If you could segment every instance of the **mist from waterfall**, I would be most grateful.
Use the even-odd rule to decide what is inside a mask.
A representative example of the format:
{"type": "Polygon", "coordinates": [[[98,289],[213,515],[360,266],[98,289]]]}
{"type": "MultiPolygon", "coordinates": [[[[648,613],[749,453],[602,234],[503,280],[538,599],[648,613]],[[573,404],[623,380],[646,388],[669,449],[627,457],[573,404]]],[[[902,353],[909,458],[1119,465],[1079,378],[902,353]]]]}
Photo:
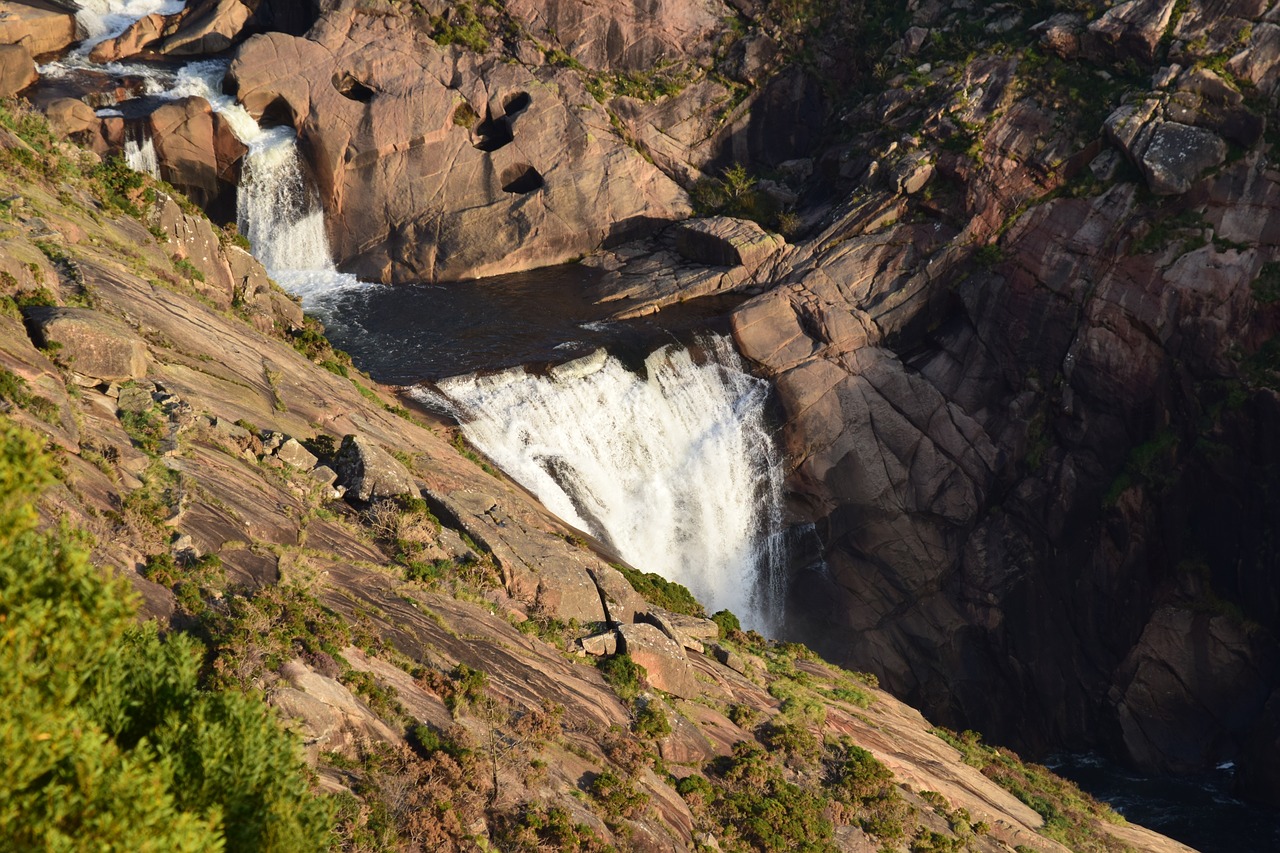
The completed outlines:
{"type": "Polygon", "coordinates": [[[783,560],[781,510],[782,466],[764,417],[768,384],[748,374],[728,339],[713,336],[701,342],[699,357],[686,348],[672,345],[657,350],[644,361],[644,376],[628,371],[620,361],[601,352],[538,376],[518,369],[494,375],[458,377],[440,382],[439,391],[455,406],[465,437],[565,521],[601,539],[632,565],[686,585],[710,611],[731,609],[747,626],[770,634],[779,608],[783,560]]]}

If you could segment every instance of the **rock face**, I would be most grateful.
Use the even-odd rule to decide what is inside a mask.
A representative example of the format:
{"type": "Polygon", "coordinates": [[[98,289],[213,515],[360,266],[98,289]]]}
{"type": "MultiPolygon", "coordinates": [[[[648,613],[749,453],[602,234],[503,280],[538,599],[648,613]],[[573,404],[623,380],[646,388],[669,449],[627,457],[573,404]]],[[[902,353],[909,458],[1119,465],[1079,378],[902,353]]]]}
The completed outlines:
{"type": "Polygon", "coordinates": [[[0,44],[22,45],[34,57],[63,51],[77,40],[75,16],[68,11],[16,2],[0,2],[0,44]]]}
{"type": "Polygon", "coordinates": [[[577,60],[589,68],[632,71],[646,71],[661,63],[703,58],[711,52],[713,45],[712,35],[720,28],[720,22],[731,13],[727,5],[717,0],[656,0],[650,3],[601,5],[582,0],[514,0],[506,7],[519,19],[529,22],[538,36],[561,45],[577,60]]]}
{"type": "Polygon", "coordinates": [[[307,40],[276,34],[254,37],[241,48],[230,70],[231,83],[250,112],[295,125],[326,209],[332,246],[341,267],[375,281],[448,280],[495,274],[568,260],[610,241],[689,214],[684,191],[612,134],[607,116],[581,86],[575,74],[549,67],[532,71],[453,48],[443,49],[410,27],[354,13],[326,18],[307,40]]]}
{"type": "Polygon", "coordinates": [[[381,498],[393,498],[405,495],[418,496],[418,490],[408,470],[388,452],[364,437],[349,434],[344,439],[334,460],[334,466],[340,484],[346,487],[349,495],[359,501],[366,502],[381,498]]]}
{"type": "Polygon", "coordinates": [[[104,381],[122,381],[140,378],[146,374],[149,362],[148,346],[138,335],[115,319],[89,308],[28,308],[25,315],[33,336],[43,348],[56,348],[56,359],[76,373],[104,381]]]}
{"type": "Polygon", "coordinates": [[[26,47],[20,44],[0,44],[0,97],[11,97],[32,83],[37,77],[33,57],[26,47]]]}
{"type": "Polygon", "coordinates": [[[154,110],[146,120],[153,140],[163,176],[219,222],[235,221],[236,197],[240,174],[240,160],[247,151],[224,118],[213,111],[209,103],[201,97],[189,97],[166,103],[154,110]]]}

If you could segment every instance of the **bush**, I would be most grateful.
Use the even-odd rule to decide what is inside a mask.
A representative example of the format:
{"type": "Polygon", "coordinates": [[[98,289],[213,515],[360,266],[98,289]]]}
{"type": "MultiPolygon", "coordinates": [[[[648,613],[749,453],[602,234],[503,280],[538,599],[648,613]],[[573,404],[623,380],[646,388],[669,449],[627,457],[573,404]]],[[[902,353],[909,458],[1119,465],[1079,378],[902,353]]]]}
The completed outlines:
{"type": "Polygon", "coordinates": [[[631,780],[625,780],[610,771],[605,771],[596,777],[590,785],[589,792],[602,806],[607,817],[615,820],[625,817],[633,817],[641,813],[649,799],[648,795],[637,790],[631,780]]]}
{"type": "Polygon", "coordinates": [[[612,564],[639,594],[652,604],[675,613],[705,618],[705,610],[688,589],[681,584],[670,581],[654,573],[647,573],[619,564],[612,564]]]}
{"type": "Polygon", "coordinates": [[[620,698],[628,702],[635,698],[645,685],[647,674],[643,666],[636,664],[625,652],[597,659],[596,664],[607,682],[612,686],[620,698]]]}
{"type": "Polygon", "coordinates": [[[246,696],[203,691],[197,683],[204,649],[186,636],[161,639],[155,624],[136,625],[126,582],[109,579],[89,563],[71,531],[39,532],[33,500],[53,475],[36,437],[0,422],[0,619],[0,750],[6,757],[6,771],[0,778],[0,847],[7,849],[172,849],[181,851],[235,849],[314,850],[329,846],[328,815],[322,802],[309,794],[306,776],[291,737],[277,726],[263,705],[246,696]]]}
{"type": "Polygon", "coordinates": [[[719,635],[722,640],[731,638],[736,633],[741,632],[741,624],[738,618],[730,610],[722,610],[713,614],[711,618],[719,628],[719,635]]]}

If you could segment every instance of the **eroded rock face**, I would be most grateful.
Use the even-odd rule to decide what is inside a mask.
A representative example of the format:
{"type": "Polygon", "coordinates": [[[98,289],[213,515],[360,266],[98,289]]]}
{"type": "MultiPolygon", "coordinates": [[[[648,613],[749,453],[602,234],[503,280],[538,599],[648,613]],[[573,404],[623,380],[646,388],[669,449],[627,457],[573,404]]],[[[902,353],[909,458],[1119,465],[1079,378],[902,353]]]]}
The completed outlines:
{"type": "Polygon", "coordinates": [[[145,375],[149,364],[149,355],[146,343],[134,332],[118,320],[91,309],[50,307],[26,309],[25,316],[34,339],[42,347],[55,348],[58,361],[76,373],[104,381],[122,381],[141,378],[145,375]]]}
{"type": "Polygon", "coordinates": [[[214,112],[207,101],[198,97],[187,97],[161,105],[147,119],[163,176],[219,222],[234,221],[241,159],[247,150],[221,115],[214,112]]]}
{"type": "Polygon", "coordinates": [[[344,439],[334,460],[334,467],[340,484],[346,487],[349,496],[359,501],[366,502],[380,498],[394,498],[406,495],[418,497],[418,490],[408,470],[388,452],[369,439],[356,435],[347,435],[344,439]]]}
{"type": "Polygon", "coordinates": [[[710,54],[713,44],[712,36],[731,10],[719,0],[656,0],[646,3],[596,4],[583,0],[513,0],[506,6],[515,16],[530,23],[534,32],[543,38],[561,45],[577,60],[589,68],[636,71],[649,70],[659,63],[702,58],[710,54]]]}
{"type": "Polygon", "coordinates": [[[616,239],[689,214],[684,191],[612,134],[608,118],[571,72],[545,67],[534,71],[439,45],[397,20],[352,15],[327,18],[306,40],[277,34],[253,38],[240,49],[229,76],[249,111],[294,125],[317,181],[329,221],[331,242],[341,267],[377,281],[449,280],[501,273],[564,261],[616,239]]]}
{"type": "Polygon", "coordinates": [[[0,6],[0,44],[12,44],[24,46],[32,56],[38,56],[63,51],[77,40],[75,17],[71,12],[47,7],[43,8],[18,2],[2,2],[0,6]]]}

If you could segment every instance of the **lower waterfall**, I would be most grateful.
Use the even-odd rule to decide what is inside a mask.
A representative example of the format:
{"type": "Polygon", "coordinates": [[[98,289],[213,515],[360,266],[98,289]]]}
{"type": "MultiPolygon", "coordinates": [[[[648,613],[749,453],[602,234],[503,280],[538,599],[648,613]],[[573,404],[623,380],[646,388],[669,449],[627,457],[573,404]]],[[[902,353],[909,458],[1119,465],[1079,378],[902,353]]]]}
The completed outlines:
{"type": "Polygon", "coordinates": [[[629,372],[621,362],[601,351],[540,376],[517,370],[486,376],[465,376],[442,381],[438,387],[459,415],[465,437],[565,521],[601,539],[634,566],[686,585],[710,611],[730,608],[747,627],[771,634],[779,611],[783,560],[781,506],[783,468],[764,417],[768,383],[749,375],[727,338],[714,337],[703,340],[700,357],[674,344],[655,351],[645,360],[645,376],[629,372]]]}
{"type": "Polygon", "coordinates": [[[160,178],[159,164],[152,137],[143,125],[137,122],[126,124],[126,135],[124,151],[125,162],[131,169],[148,174],[156,178],[160,178]]]}

